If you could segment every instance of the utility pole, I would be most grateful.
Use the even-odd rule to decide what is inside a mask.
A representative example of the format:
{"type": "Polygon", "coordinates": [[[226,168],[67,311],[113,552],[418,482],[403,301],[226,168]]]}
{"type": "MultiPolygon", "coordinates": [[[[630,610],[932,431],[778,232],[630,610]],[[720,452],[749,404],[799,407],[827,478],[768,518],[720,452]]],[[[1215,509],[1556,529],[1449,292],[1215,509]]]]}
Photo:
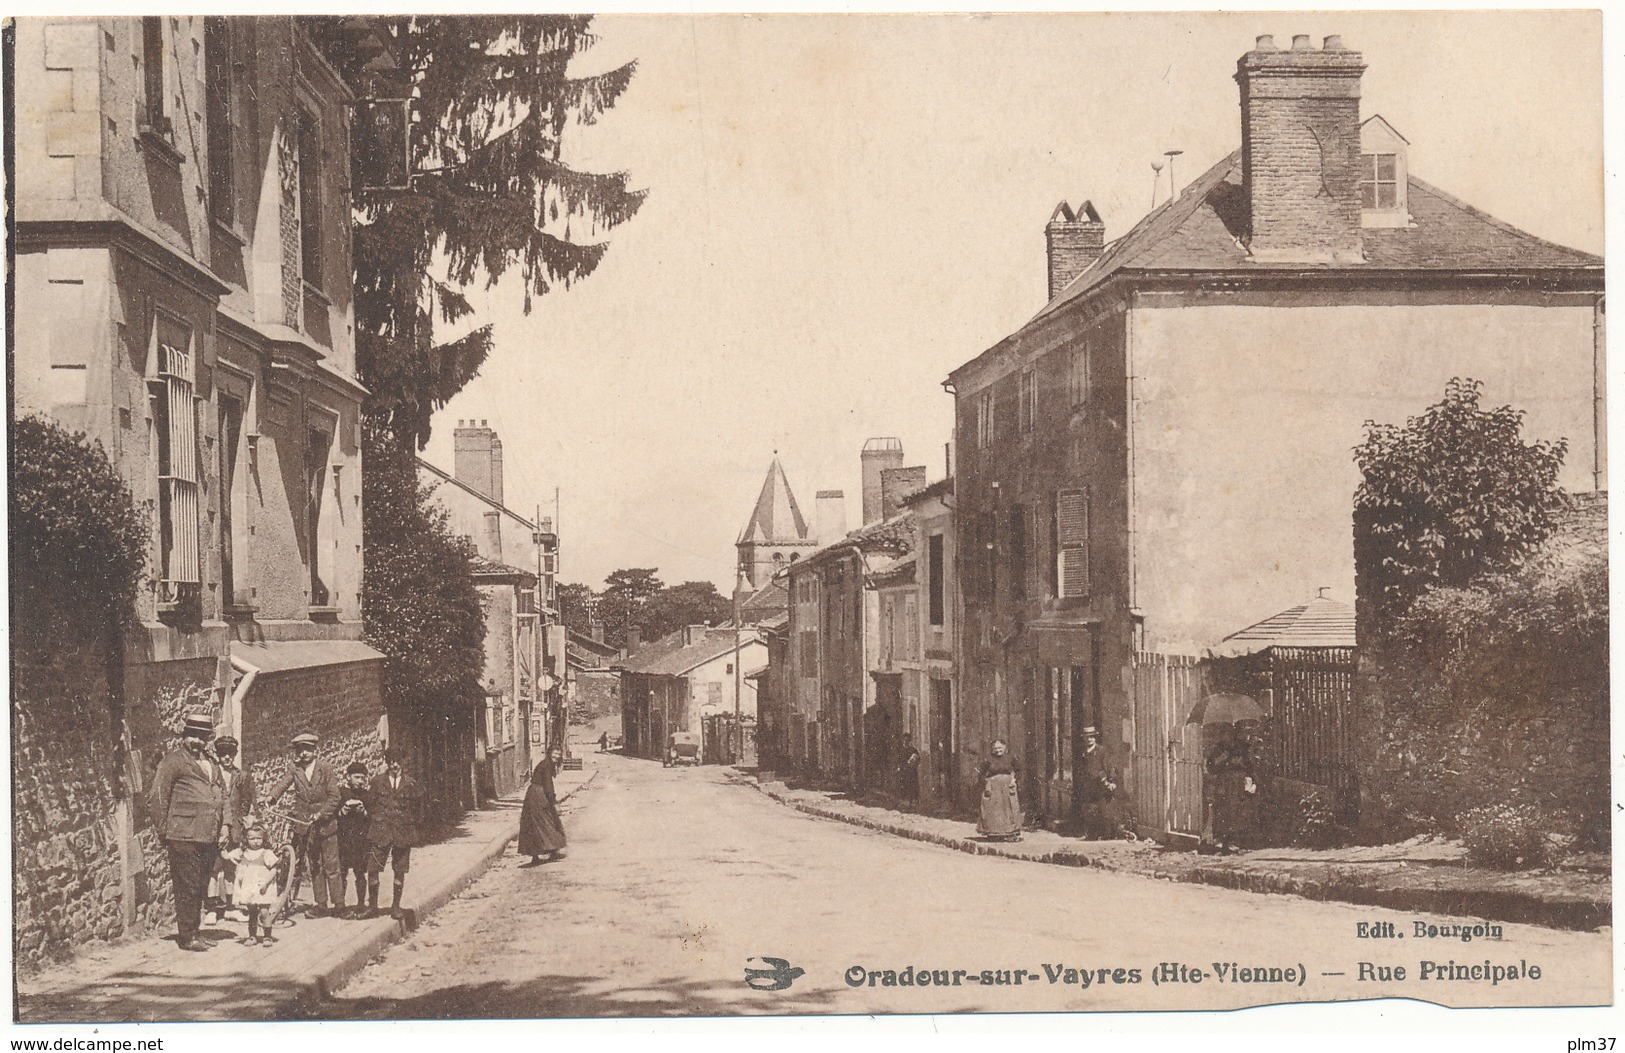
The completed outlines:
{"type": "Polygon", "coordinates": [[[735,679],[735,737],[734,764],[738,765],[743,758],[742,697],[741,638],[742,623],[741,616],[741,597],[745,579],[742,569],[737,575],[733,598],[733,615],[734,641],[733,664],[735,679]]]}

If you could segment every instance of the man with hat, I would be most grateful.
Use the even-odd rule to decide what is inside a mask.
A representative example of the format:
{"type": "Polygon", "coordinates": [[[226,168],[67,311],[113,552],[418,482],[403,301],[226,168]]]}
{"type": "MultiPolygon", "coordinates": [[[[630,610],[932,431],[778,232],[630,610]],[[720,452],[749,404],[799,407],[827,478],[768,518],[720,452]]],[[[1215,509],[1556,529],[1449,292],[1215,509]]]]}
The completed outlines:
{"type": "Polygon", "coordinates": [[[1084,748],[1078,759],[1078,776],[1077,793],[1081,808],[1084,837],[1099,840],[1112,838],[1116,834],[1108,812],[1108,807],[1117,787],[1110,777],[1105,764],[1105,751],[1100,747],[1098,730],[1093,726],[1087,726],[1082,729],[1084,748]]]}
{"type": "MultiPolygon", "coordinates": [[[[235,847],[242,844],[246,828],[254,823],[255,785],[251,774],[237,766],[238,740],[230,736],[221,736],[214,741],[213,752],[220,769],[225,789],[225,824],[231,829],[227,847],[235,847]]],[[[232,906],[235,865],[222,855],[217,863],[214,876],[215,893],[211,907],[218,921],[232,906]]]]}
{"type": "Polygon", "coordinates": [[[231,830],[226,820],[225,783],[219,768],[205,752],[215,727],[208,713],[194,712],[185,716],[180,747],[170,751],[160,762],[149,789],[148,803],[151,819],[166,848],[173,889],[179,948],[188,951],[205,951],[213,944],[199,936],[206,886],[213,872],[220,845],[230,838],[231,830]]]}
{"type": "Polygon", "coordinates": [[[336,817],[341,803],[339,777],[331,766],[318,756],[319,739],[311,732],[302,732],[291,739],[293,762],[288,772],[269,792],[266,803],[275,805],[290,789],[294,791],[293,819],[296,866],[302,861],[310,875],[314,904],[307,913],[311,918],[329,915],[329,900],[341,897],[336,817]]]}

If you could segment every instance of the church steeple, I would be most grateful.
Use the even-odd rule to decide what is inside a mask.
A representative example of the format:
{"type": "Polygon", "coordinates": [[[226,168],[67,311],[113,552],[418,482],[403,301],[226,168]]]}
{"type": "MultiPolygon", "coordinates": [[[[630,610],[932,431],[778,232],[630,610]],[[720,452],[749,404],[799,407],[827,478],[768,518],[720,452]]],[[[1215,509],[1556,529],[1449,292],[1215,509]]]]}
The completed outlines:
{"type": "Polygon", "coordinates": [[[793,494],[780,461],[775,454],[752,512],[737,540],[738,570],[754,589],[764,586],[777,568],[816,545],[793,494]]]}

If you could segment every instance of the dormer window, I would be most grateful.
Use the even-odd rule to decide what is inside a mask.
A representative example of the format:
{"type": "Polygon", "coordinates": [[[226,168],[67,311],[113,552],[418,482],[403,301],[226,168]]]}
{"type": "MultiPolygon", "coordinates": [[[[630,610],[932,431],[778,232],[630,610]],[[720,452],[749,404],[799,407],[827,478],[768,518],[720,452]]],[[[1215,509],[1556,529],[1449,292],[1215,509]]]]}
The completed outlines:
{"type": "Polygon", "coordinates": [[[1389,153],[1362,155],[1361,202],[1363,209],[1379,209],[1390,210],[1396,207],[1397,195],[1397,155],[1389,153]]]}
{"type": "Polygon", "coordinates": [[[1412,225],[1408,209],[1408,141],[1380,116],[1373,116],[1361,125],[1361,152],[1359,185],[1362,226],[1367,228],[1406,227],[1412,225]]]}

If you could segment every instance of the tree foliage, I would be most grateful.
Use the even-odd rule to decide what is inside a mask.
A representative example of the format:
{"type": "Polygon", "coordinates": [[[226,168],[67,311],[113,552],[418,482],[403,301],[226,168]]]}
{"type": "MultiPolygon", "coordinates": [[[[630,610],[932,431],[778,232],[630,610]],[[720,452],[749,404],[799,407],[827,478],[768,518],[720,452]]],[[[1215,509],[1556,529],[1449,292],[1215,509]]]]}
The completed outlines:
{"type": "Polygon", "coordinates": [[[572,631],[585,635],[590,635],[591,624],[599,601],[590,586],[580,583],[560,583],[555,590],[561,621],[572,631]]]}
{"type": "Polygon", "coordinates": [[[413,449],[376,422],[364,426],[363,527],[367,540],[367,568],[361,603],[367,641],[387,656],[384,692],[388,704],[417,711],[436,711],[477,702],[484,659],[484,611],[469,568],[473,548],[448,530],[446,513],[433,501],[429,489],[419,483],[413,449]]]}
{"type": "MultiPolygon", "coordinates": [[[[588,16],[518,15],[380,16],[400,69],[384,74],[363,72],[363,56],[344,46],[329,47],[352,78],[371,79],[376,95],[411,98],[410,189],[369,188],[361,167],[354,178],[357,360],[360,376],[371,392],[368,409],[420,449],[428,440],[431,416],[474,377],[493,348],[489,325],[447,340],[436,338],[437,325],[457,327],[474,313],[462,290],[481,280],[487,288],[514,270],[520,279],[527,313],[534,298],[593,273],[607,250],[606,233],[636,213],[643,194],[628,187],[628,174],[579,172],[561,157],[565,131],[574,124],[590,125],[615,104],[630,83],[635,63],[587,76],[571,74],[572,60],[595,43],[588,16]]],[[[316,19],[315,32],[331,41],[342,38],[341,19],[316,19]]]]}
{"type": "Polygon", "coordinates": [[[688,625],[704,624],[713,625],[723,624],[732,618],[732,602],[720,594],[714,583],[707,581],[690,581],[670,586],[663,584],[656,568],[627,568],[614,571],[606,578],[604,590],[596,594],[585,585],[560,586],[559,596],[565,623],[584,633],[588,622],[585,611],[594,604],[605,627],[605,643],[624,648],[631,628],[636,626],[643,641],[652,641],[688,625]],[[572,611],[578,612],[579,621],[572,621],[572,611]]]}
{"type": "Polygon", "coordinates": [[[732,617],[732,603],[721,595],[712,581],[691,581],[667,587],[652,597],[646,606],[640,627],[646,639],[658,638],[688,625],[716,625],[730,621],[732,617]]]}
{"type": "Polygon", "coordinates": [[[9,493],[12,627],[17,636],[13,644],[49,647],[62,632],[79,641],[116,638],[114,634],[136,620],[139,591],[143,584],[150,534],[146,518],[137,513],[129,490],[99,445],[44,418],[29,416],[13,422],[10,440],[12,462],[9,493]]]}
{"type": "Polygon", "coordinates": [[[616,647],[625,647],[631,628],[637,626],[641,634],[649,601],[665,587],[655,568],[629,568],[616,570],[606,577],[605,586],[599,595],[600,615],[605,627],[605,641],[616,647]]]}
{"type": "Polygon", "coordinates": [[[1355,496],[1355,552],[1362,638],[1387,633],[1425,590],[1435,586],[1461,586],[1480,574],[1509,567],[1550,534],[1561,496],[1555,482],[1566,452],[1566,440],[1525,442],[1521,434],[1523,413],[1508,406],[1480,408],[1480,382],[1456,377],[1448,383],[1444,398],[1402,426],[1366,422],[1367,437],[1353,452],[1363,477],[1355,496]]]}

